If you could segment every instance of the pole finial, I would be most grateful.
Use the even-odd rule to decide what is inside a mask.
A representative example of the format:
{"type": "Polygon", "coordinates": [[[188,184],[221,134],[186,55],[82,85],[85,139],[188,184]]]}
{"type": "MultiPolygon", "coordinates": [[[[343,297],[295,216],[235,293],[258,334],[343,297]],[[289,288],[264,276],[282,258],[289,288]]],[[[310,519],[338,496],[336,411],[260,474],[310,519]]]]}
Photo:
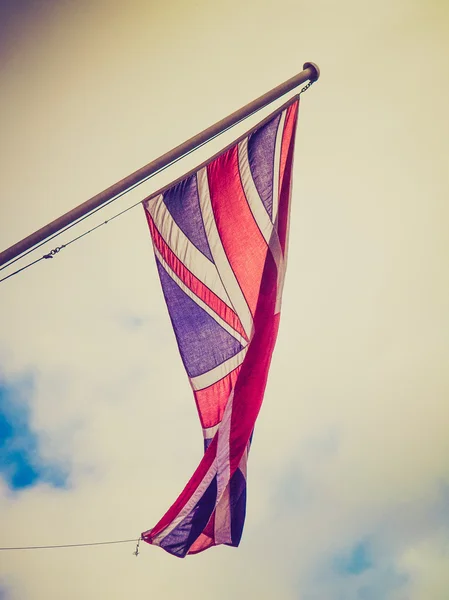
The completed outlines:
{"type": "Polygon", "coordinates": [[[314,82],[315,81],[319,79],[320,75],[320,70],[317,64],[312,62],[308,62],[304,63],[303,68],[304,70],[310,68],[314,70],[315,74],[311,77],[310,81],[314,82]]]}

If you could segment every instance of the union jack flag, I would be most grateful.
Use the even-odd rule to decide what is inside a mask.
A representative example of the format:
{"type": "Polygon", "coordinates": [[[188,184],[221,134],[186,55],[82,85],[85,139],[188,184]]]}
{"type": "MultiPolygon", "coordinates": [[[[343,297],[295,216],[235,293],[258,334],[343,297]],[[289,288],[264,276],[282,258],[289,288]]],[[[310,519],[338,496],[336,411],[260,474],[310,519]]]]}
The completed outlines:
{"type": "Polygon", "coordinates": [[[256,419],[260,410],[279,324],[282,291],[286,266],[294,141],[299,100],[296,96],[239,140],[191,174],[148,198],[143,203],[151,234],[159,276],[181,356],[193,391],[204,437],[204,457],[177,500],[155,526],[142,534],[142,539],[180,557],[200,552],[214,545],[239,546],[245,518],[247,460],[256,419]]]}

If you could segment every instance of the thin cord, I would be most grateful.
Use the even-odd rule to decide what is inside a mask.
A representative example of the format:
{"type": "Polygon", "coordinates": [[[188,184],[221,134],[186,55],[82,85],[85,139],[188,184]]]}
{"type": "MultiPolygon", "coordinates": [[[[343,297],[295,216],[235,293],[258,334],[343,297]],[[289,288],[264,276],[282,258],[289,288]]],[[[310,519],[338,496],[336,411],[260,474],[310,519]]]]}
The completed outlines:
{"type": "Polygon", "coordinates": [[[85,547],[105,545],[140,542],[140,538],[136,538],[132,539],[120,540],[112,541],[108,541],[88,543],[67,544],[61,545],[35,546],[13,547],[0,547],[0,551],[12,551],[31,550],[54,549],[68,548],[79,547],[85,547]]]}
{"type": "Polygon", "coordinates": [[[47,257],[43,256],[38,259],[30,263],[10,274],[1,279],[0,278],[0,283],[19,273],[24,270],[30,267],[39,262],[45,258],[47,257]]]}
{"type": "MultiPolygon", "coordinates": [[[[238,124],[242,122],[250,116],[257,113],[262,108],[258,108],[253,114],[241,119],[233,125],[228,127],[202,143],[153,173],[147,177],[119,194],[107,202],[48,238],[29,250],[0,268],[0,271],[10,266],[27,255],[68,230],[107,206],[124,195],[176,163],[238,124]]],[[[102,226],[113,220],[119,216],[141,204],[140,199],[139,201],[115,215],[66,243],[52,250],[47,254],[10,274],[4,278],[0,279],[0,283],[23,271],[44,259],[52,258],[62,249],[102,226]]]]}
{"type": "MultiPolygon", "coordinates": [[[[115,196],[108,201],[49,237],[4,265],[0,267],[0,271],[9,267],[16,262],[36,250],[56,237],[64,233],[87,218],[91,217],[97,212],[144,183],[156,175],[168,168],[227,131],[261,110],[261,107],[249,115],[244,117],[234,124],[229,126],[215,135],[179,157],[135,184],[115,196]]],[[[141,200],[118,214],[112,217],[106,221],[86,232],[87,234],[117,217],[138,205],[141,204],[141,200]]],[[[36,263],[31,263],[2,279],[0,279],[0,283],[3,281],[36,263]]],[[[60,249],[69,245],[69,244],[83,236],[77,238],[60,247],[60,249]]]]}
{"type": "Polygon", "coordinates": [[[100,210],[106,207],[113,202],[147,181],[149,179],[174,163],[170,163],[164,167],[140,181],[134,184],[122,192],[118,194],[105,203],[90,212],[62,229],[33,247],[7,263],[0,267],[0,271],[9,267],[17,261],[22,259],[29,254],[47,243],[56,237],[63,234],[71,228],[80,223],[85,219],[92,216],[100,210]]]}
{"type": "MultiPolygon", "coordinates": [[[[87,218],[91,217],[97,212],[144,183],[150,179],[189,155],[229,130],[257,113],[265,107],[260,107],[250,114],[243,117],[238,121],[219,132],[210,138],[159,169],[115,196],[108,201],[67,226],[1,267],[0,271],[10,266],[58,236],[64,233],[87,218]]],[[[21,268],[1,279],[0,283],[23,271],[44,259],[53,258],[59,251],[125,213],[141,204],[140,200],[110,218],[71,240],[67,243],[53,249],[47,254],[21,268]]],[[[300,90],[299,95],[306,91],[315,81],[309,81],[307,85],[300,90]]]]}

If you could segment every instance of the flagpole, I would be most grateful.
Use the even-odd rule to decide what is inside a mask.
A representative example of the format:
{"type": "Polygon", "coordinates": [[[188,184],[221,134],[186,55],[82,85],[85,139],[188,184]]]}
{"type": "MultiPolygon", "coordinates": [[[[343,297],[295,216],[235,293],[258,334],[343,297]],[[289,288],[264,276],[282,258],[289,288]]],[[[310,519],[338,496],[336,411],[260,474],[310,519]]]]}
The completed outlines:
{"type": "Polygon", "coordinates": [[[0,266],[6,264],[58,232],[65,227],[73,223],[109,201],[116,196],[125,191],[209,140],[213,137],[260,109],[266,106],[300,85],[308,81],[316,81],[320,75],[320,71],[317,65],[307,61],[303,66],[303,71],[211,126],[126,177],[38,230],[0,253],[0,266]]]}

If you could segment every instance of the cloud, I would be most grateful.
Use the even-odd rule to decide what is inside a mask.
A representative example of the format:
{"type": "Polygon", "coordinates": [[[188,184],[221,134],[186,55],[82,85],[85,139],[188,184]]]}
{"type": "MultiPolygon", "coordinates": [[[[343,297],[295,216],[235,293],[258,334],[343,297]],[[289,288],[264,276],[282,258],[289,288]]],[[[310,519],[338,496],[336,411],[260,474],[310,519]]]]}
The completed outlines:
{"type": "Polygon", "coordinates": [[[32,427],[30,406],[33,389],[33,376],[24,376],[18,380],[10,381],[0,381],[0,473],[11,490],[18,491],[42,483],[46,483],[54,487],[65,487],[67,483],[67,473],[60,465],[47,461],[40,453],[40,446],[39,435],[32,427]]]}
{"type": "Polygon", "coordinates": [[[371,568],[373,565],[371,554],[368,542],[364,541],[359,541],[351,548],[336,555],[333,560],[334,566],[337,572],[341,575],[358,575],[371,568]]]}

